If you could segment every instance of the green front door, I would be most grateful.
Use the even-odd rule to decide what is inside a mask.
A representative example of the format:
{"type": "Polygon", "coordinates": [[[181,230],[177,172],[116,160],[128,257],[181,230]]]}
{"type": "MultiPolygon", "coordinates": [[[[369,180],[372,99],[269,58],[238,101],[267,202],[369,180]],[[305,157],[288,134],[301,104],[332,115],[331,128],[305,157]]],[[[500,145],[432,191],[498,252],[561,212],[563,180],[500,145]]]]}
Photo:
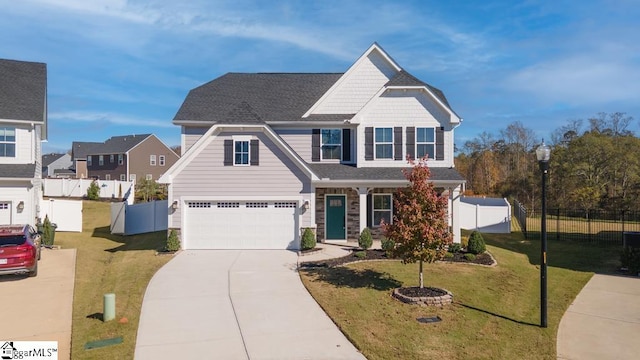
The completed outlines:
{"type": "Polygon", "coordinates": [[[325,201],[326,232],[326,239],[339,239],[343,240],[346,239],[346,220],[345,216],[346,204],[346,196],[342,195],[327,195],[325,201]]]}

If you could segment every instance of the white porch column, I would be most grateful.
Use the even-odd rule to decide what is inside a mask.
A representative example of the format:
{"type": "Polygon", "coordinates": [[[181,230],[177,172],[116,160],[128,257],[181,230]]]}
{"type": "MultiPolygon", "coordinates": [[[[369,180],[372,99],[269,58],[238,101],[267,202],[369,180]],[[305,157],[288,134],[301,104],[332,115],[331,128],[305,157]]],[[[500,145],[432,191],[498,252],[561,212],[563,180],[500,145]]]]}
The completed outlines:
{"type": "Polygon", "coordinates": [[[450,190],[451,208],[451,229],[453,236],[453,243],[461,243],[461,239],[460,216],[459,210],[461,190],[461,186],[460,185],[450,190]]]}
{"type": "Polygon", "coordinates": [[[367,227],[367,197],[369,188],[365,187],[358,187],[357,190],[359,197],[359,234],[367,227]]]}

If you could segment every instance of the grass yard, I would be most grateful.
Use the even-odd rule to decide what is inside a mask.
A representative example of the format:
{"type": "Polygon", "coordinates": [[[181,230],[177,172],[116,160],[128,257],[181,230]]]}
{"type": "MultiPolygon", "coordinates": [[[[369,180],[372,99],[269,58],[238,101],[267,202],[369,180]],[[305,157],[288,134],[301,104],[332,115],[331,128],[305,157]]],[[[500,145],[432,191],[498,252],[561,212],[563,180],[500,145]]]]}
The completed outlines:
{"type": "Polygon", "coordinates": [[[55,244],[65,248],[77,248],[72,328],[72,359],[133,359],[136,337],[143,295],[152,276],[160,267],[170,260],[172,256],[156,256],[156,251],[164,246],[166,239],[166,232],[159,232],[126,237],[109,234],[110,203],[86,201],[83,204],[83,233],[56,232],[55,244]],[[103,309],[103,297],[104,293],[116,293],[116,320],[105,323],[101,320],[103,309]],[[122,336],[123,340],[121,344],[89,350],[84,349],[85,344],[90,341],[113,338],[122,336]],[[123,325],[117,321],[124,317],[129,321],[123,325]]]}
{"type": "Polygon", "coordinates": [[[401,286],[414,286],[418,284],[418,264],[404,265],[399,261],[376,262],[363,262],[339,268],[305,270],[300,272],[303,282],[313,296],[335,322],[368,359],[417,359],[432,358],[455,359],[556,359],[556,337],[560,319],[570,304],[595,271],[613,271],[618,264],[618,248],[594,246],[550,241],[548,247],[548,329],[538,327],[540,319],[539,264],[539,240],[525,240],[520,232],[501,235],[485,234],[487,247],[497,260],[498,266],[492,268],[461,264],[436,263],[425,265],[425,285],[449,289],[454,295],[454,304],[443,308],[420,307],[401,303],[390,296],[392,289],[401,286]],[[439,316],[442,322],[425,324],[417,322],[416,318],[439,316]]]}

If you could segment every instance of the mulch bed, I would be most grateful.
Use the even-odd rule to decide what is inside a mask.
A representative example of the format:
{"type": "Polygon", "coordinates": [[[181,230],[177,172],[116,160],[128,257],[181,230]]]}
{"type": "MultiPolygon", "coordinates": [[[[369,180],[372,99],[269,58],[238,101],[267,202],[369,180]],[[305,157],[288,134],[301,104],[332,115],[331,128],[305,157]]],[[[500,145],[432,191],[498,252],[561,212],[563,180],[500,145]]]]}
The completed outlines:
{"type": "MultiPolygon", "coordinates": [[[[388,257],[385,251],[377,249],[366,250],[366,257],[360,257],[355,254],[363,251],[359,250],[354,250],[348,255],[343,257],[316,261],[306,262],[303,261],[300,266],[303,268],[326,268],[343,265],[351,262],[371,260],[399,260],[388,257]]],[[[471,261],[464,258],[464,253],[460,252],[458,253],[454,253],[454,257],[442,260],[443,262],[460,263],[470,263],[490,266],[494,264],[494,260],[489,254],[485,253],[476,256],[475,260],[471,261]]]]}
{"type": "Polygon", "coordinates": [[[437,288],[431,287],[425,287],[421,288],[417,287],[403,287],[398,289],[398,292],[403,295],[414,298],[421,297],[433,297],[444,296],[448,294],[445,290],[437,288]]]}

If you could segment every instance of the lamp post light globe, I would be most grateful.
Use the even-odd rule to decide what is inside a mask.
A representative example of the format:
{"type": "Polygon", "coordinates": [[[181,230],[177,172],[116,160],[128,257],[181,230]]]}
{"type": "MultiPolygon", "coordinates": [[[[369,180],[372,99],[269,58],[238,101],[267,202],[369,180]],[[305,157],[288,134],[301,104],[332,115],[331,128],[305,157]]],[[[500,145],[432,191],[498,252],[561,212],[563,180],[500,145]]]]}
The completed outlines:
{"type": "Polygon", "coordinates": [[[541,214],[541,255],[540,278],[540,291],[541,305],[541,320],[540,325],[543,329],[547,327],[547,242],[546,219],[546,182],[549,166],[549,162],[551,151],[549,146],[545,145],[543,140],[541,145],[536,150],[536,155],[542,175],[542,188],[541,201],[542,205],[541,214]]]}

